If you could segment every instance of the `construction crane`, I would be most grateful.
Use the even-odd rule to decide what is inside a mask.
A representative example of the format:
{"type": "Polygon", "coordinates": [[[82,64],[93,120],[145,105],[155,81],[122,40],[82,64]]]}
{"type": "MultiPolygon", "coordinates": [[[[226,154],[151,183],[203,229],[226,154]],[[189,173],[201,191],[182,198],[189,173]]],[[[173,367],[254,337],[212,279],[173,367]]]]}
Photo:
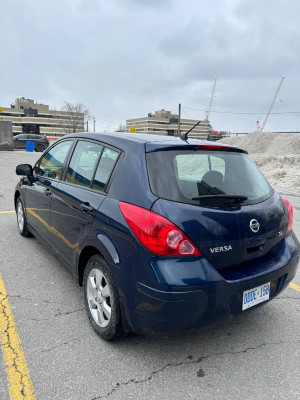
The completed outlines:
{"type": "Polygon", "coordinates": [[[282,77],[276,91],[270,106],[265,118],[265,119],[262,125],[260,127],[259,121],[257,121],[257,130],[258,132],[262,132],[265,126],[270,114],[275,103],[277,97],[282,85],[284,78],[285,77],[282,77]]]}
{"type": "Polygon", "coordinates": [[[206,111],[206,115],[205,120],[208,121],[209,121],[209,118],[211,109],[214,96],[214,95],[216,84],[217,79],[215,77],[214,82],[211,98],[208,110],[206,111]]]}

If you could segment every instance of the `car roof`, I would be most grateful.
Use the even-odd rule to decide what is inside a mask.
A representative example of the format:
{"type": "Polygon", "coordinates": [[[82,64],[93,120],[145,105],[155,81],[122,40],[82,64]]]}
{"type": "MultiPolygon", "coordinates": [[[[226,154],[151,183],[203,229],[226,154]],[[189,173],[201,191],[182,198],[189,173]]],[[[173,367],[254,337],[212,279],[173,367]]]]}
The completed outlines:
{"type": "Polygon", "coordinates": [[[231,146],[227,144],[213,142],[204,140],[192,139],[188,138],[187,142],[183,140],[179,137],[158,135],[144,134],[135,133],[117,132],[97,132],[93,133],[85,132],[81,132],[83,133],[78,133],[66,135],[62,138],[70,137],[71,138],[87,138],[102,141],[113,146],[118,147],[126,147],[129,143],[139,145],[152,144],[153,148],[178,146],[203,145],[212,146],[216,146],[224,147],[224,151],[228,147],[234,150],[245,152],[247,151],[235,146],[231,146]]]}
{"type": "Polygon", "coordinates": [[[166,143],[171,144],[171,142],[178,144],[179,138],[159,135],[129,133],[123,132],[99,132],[91,133],[87,132],[78,133],[69,135],[66,136],[71,137],[78,137],[78,136],[86,138],[101,140],[108,142],[116,141],[116,143],[120,141],[143,143],[154,143],[158,142],[161,143],[166,143]]]}
{"type": "Polygon", "coordinates": [[[44,135],[43,135],[36,133],[19,133],[13,136],[14,137],[23,135],[30,136],[35,136],[43,138],[46,136],[44,135]]]}

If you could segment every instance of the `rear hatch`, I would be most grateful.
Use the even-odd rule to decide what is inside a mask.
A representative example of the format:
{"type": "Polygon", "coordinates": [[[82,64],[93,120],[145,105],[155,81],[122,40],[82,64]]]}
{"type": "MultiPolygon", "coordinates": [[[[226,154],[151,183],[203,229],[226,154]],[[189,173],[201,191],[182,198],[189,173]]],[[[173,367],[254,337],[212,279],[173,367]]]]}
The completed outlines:
{"type": "Polygon", "coordinates": [[[278,252],[285,234],[287,223],[287,212],[279,195],[275,193],[249,156],[243,150],[230,147],[214,145],[188,145],[158,148],[150,144],[146,148],[147,165],[151,191],[160,198],[153,205],[152,210],[164,216],[178,226],[194,243],[209,262],[225,277],[229,279],[231,271],[243,268],[253,264],[273,258],[278,252]]]}

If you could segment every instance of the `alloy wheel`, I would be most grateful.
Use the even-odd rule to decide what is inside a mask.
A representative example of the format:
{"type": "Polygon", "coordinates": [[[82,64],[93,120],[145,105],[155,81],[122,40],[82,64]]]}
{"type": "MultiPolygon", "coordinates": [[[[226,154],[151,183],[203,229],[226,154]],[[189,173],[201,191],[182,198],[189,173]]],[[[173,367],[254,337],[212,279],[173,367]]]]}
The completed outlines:
{"type": "Polygon", "coordinates": [[[24,212],[23,207],[21,201],[18,201],[17,210],[17,219],[20,232],[22,232],[24,229],[24,212]]]}
{"type": "Polygon", "coordinates": [[[94,268],[90,272],[88,276],[87,283],[87,302],[92,316],[94,320],[101,328],[107,327],[111,319],[111,292],[107,281],[103,273],[99,269],[94,268]]]}

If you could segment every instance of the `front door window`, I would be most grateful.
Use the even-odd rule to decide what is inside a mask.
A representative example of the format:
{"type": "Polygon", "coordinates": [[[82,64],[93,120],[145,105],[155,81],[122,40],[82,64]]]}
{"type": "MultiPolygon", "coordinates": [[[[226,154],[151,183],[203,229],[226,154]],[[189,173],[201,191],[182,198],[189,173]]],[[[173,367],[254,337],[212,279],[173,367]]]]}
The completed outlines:
{"type": "Polygon", "coordinates": [[[51,148],[43,157],[38,165],[35,169],[35,173],[40,176],[57,180],[61,179],[61,175],[64,163],[71,146],[73,142],[72,140],[67,140],[57,144],[57,145],[51,148]]]}

